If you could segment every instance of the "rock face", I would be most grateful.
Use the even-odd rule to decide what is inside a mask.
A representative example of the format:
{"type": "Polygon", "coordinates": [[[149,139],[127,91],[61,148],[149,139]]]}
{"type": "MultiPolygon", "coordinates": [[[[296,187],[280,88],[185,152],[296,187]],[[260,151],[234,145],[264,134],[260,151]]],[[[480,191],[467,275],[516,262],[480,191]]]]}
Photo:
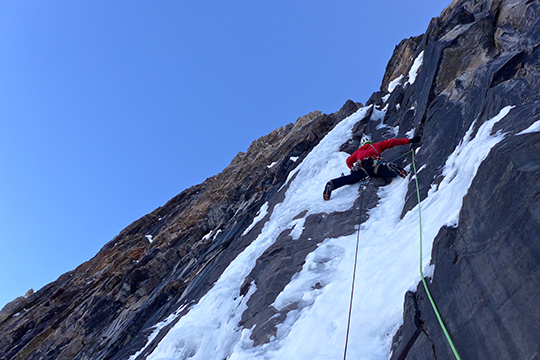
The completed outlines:
{"type": "MultiPolygon", "coordinates": [[[[141,349],[152,332],[151,327],[183,305],[198,301],[218,278],[229,262],[257,237],[257,226],[243,236],[261,205],[268,201],[271,207],[278,203],[283,195],[276,192],[284,183],[288,175],[336,124],[363,106],[348,100],[339,112],[329,115],[316,111],[253,142],[246,153],[239,153],[224,171],[201,184],[186,190],[161,207],[130,225],[103,247],[95,257],[36,292],[16,299],[4,307],[0,313],[0,359],[123,359],[141,349]]],[[[301,263],[308,247],[296,257],[275,282],[282,287],[301,263]]]]}
{"type": "MultiPolygon", "coordinates": [[[[506,106],[514,106],[508,115],[495,125],[494,131],[506,134],[483,161],[464,200],[457,226],[442,227],[433,244],[434,273],[427,283],[462,359],[540,359],[540,238],[540,132],[521,132],[540,119],[540,0],[455,0],[429,26],[425,34],[402,41],[394,50],[379,90],[368,100],[369,112],[355,125],[351,139],[343,139],[342,151],[352,153],[365,133],[375,141],[418,134],[424,139],[416,157],[421,198],[442,181],[445,162],[471,127],[474,132],[506,106]],[[388,94],[389,83],[401,83],[388,94]]],[[[253,142],[246,153],[239,153],[222,173],[186,190],[155,211],[134,222],[103,247],[95,257],[41,289],[14,300],[0,311],[0,359],[125,359],[139,351],[137,359],[144,359],[175,323],[168,323],[145,348],[153,326],[178,310],[180,320],[184,306],[197,302],[219,277],[229,263],[259,235],[265,219],[249,228],[262,205],[268,203],[268,214],[283,200],[287,177],[294,176],[293,170],[334,126],[362,106],[349,100],[340,111],[330,115],[314,112],[253,142]]],[[[378,201],[377,188],[383,184],[372,180],[363,191],[363,207],[359,206],[360,196],[350,211],[308,215],[299,241],[291,241],[291,229],[283,231],[273,245],[266,250],[242,285],[241,292],[245,295],[253,284],[257,286],[247,303],[240,325],[250,329],[254,346],[270,341],[292,307],[276,310],[271,304],[305,262],[306,256],[326,238],[352,234],[359,220],[364,221],[378,201]]],[[[403,324],[393,338],[392,359],[451,359],[455,358],[433,312],[421,282],[415,292],[405,293],[403,324]]],[[[416,189],[411,181],[402,215],[416,206],[416,189]]],[[[391,149],[384,155],[391,160],[399,154],[391,149]]]]}
{"type": "MultiPolygon", "coordinates": [[[[481,165],[463,203],[458,226],[442,228],[435,240],[432,256],[434,268],[430,289],[458,351],[462,359],[540,359],[539,293],[540,209],[540,159],[538,154],[540,134],[536,132],[514,136],[538,120],[540,103],[538,99],[540,40],[539,1],[455,1],[437,19],[433,19],[416,52],[424,51],[424,61],[415,84],[401,88],[401,110],[404,104],[416,105],[415,113],[409,115],[412,122],[421,125],[425,142],[418,155],[419,162],[429,165],[419,176],[423,197],[440,175],[441,165],[472,123],[476,122],[475,131],[485,119],[493,118],[506,105],[516,106],[494,130],[509,134],[491,152],[481,165]]],[[[394,339],[392,359],[455,359],[438,323],[423,286],[419,284],[416,292],[405,296],[404,324],[394,339]]],[[[402,111],[394,116],[406,118],[408,113],[402,111]]]]}

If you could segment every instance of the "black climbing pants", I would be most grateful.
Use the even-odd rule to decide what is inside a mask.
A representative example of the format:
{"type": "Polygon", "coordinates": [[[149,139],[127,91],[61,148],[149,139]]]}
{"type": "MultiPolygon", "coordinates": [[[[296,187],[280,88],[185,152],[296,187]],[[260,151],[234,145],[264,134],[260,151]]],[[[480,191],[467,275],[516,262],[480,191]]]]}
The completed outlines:
{"type": "Polygon", "coordinates": [[[387,184],[394,178],[398,176],[398,173],[392,170],[385,164],[380,164],[377,169],[375,174],[375,165],[374,160],[370,158],[362,161],[362,167],[365,171],[361,169],[358,171],[353,171],[348,175],[337,178],[331,180],[334,185],[335,189],[336,189],[345,185],[349,185],[357,183],[367,178],[368,174],[371,177],[380,177],[384,179],[387,184]]]}

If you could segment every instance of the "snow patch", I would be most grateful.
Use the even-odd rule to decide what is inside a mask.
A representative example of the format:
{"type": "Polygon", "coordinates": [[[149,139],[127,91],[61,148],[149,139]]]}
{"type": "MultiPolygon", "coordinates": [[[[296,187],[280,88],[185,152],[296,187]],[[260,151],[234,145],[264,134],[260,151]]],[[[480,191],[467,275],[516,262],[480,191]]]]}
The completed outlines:
{"type": "Polygon", "coordinates": [[[526,129],[515,135],[521,135],[529,133],[538,132],[540,132],[540,120],[533,123],[533,124],[526,129]]]}
{"type": "Polygon", "coordinates": [[[412,129],[405,134],[408,137],[406,138],[412,139],[414,136],[415,130],[414,128],[412,129]]]}
{"type": "Polygon", "coordinates": [[[388,92],[391,93],[394,91],[394,90],[398,85],[401,86],[401,81],[404,77],[405,76],[401,75],[400,76],[390,82],[388,86],[388,92]]]}
{"type": "Polygon", "coordinates": [[[292,230],[290,234],[293,240],[298,240],[302,233],[304,229],[305,219],[306,221],[305,216],[304,218],[296,219],[291,222],[292,230]]]}
{"type": "Polygon", "coordinates": [[[262,205],[257,214],[250,225],[242,234],[242,236],[244,236],[248,234],[256,225],[259,222],[267,215],[268,209],[268,202],[267,202],[262,205]]]}
{"type": "Polygon", "coordinates": [[[213,235],[213,231],[211,231],[205,235],[202,239],[202,241],[206,241],[210,239],[212,236],[213,235]]]}
{"type": "Polygon", "coordinates": [[[414,61],[409,72],[408,77],[408,82],[409,84],[413,84],[417,78],[418,72],[420,68],[423,63],[423,59],[424,51],[422,51],[417,57],[414,61]]]}

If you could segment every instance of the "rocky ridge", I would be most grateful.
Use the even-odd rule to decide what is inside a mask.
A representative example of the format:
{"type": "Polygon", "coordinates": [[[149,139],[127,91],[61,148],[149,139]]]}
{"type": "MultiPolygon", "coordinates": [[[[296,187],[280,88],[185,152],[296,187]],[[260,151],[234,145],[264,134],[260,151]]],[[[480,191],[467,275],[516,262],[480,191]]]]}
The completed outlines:
{"type": "MultiPolygon", "coordinates": [[[[442,227],[434,242],[432,257],[434,272],[427,282],[462,359],[540,359],[540,312],[536,301],[540,287],[540,241],[540,184],[539,132],[521,133],[540,119],[540,36],[539,1],[495,0],[456,0],[431,22],[425,34],[402,41],[393,52],[379,90],[368,100],[369,112],[355,126],[351,139],[345,139],[341,151],[354,152],[363,134],[370,134],[373,140],[422,134],[423,143],[416,156],[421,199],[444,179],[444,163],[470,128],[474,132],[506,106],[514,106],[508,115],[493,128],[506,135],[482,163],[463,203],[458,225],[442,227]],[[423,59],[417,73],[410,71],[421,55],[423,59]],[[389,84],[398,85],[389,93],[389,84]]],[[[327,116],[316,111],[255,141],[245,153],[239,153],[222,173],[186,190],[160,208],[127,227],[90,260],[37,292],[14,300],[0,311],[0,359],[124,359],[142,349],[155,324],[200,299],[218,278],[229,262],[256,238],[265,219],[246,232],[261,205],[268,202],[268,214],[283,199],[287,177],[318,142],[340,121],[362,106],[349,100],[339,112],[327,116]]],[[[258,260],[242,287],[243,294],[255,283],[256,291],[252,294],[240,325],[253,330],[250,336],[255,345],[267,343],[291,309],[277,310],[270,305],[317,245],[325,239],[353,233],[359,218],[364,221],[378,201],[377,187],[384,184],[372,182],[365,188],[363,210],[356,203],[349,211],[308,215],[299,241],[290,242],[290,230],[285,230],[258,260]]],[[[454,359],[420,283],[415,291],[405,294],[403,325],[393,338],[392,359],[454,359]]],[[[174,323],[168,323],[136,358],[143,360],[174,323]]],[[[416,205],[416,188],[411,181],[402,215],[416,205]]],[[[397,152],[389,151],[387,158],[394,158],[397,152]]]]}
{"type": "Polygon", "coordinates": [[[253,240],[253,234],[241,236],[262,204],[268,200],[284,182],[290,172],[337,123],[357,110],[361,105],[348,100],[339,112],[328,115],[316,111],[300,118],[293,124],[277,129],[253,142],[246,153],[239,153],[223,172],[183,192],[153,212],[134,222],[103,247],[95,257],[36,292],[16,299],[4,307],[0,313],[0,359],[63,359],[80,358],[121,359],[141,348],[146,342],[151,326],[165,318],[184,304],[196,302],[219,276],[227,264],[253,240]]]}

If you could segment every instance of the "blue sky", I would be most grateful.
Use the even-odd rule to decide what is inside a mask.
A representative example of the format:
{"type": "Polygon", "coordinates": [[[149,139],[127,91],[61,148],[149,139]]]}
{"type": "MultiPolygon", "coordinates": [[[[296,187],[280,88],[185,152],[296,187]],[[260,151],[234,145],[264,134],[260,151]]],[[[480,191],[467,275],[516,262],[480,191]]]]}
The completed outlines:
{"type": "Polygon", "coordinates": [[[38,289],[95,255],[101,247],[129,224],[158,207],[183,190],[223,170],[239,151],[245,151],[253,140],[312,111],[336,112],[348,98],[363,103],[379,88],[385,68],[395,46],[404,38],[419,35],[451,0],[338,1],[275,1],[94,1],[4,2],[0,3],[0,193],[0,307],[31,289],[38,289]]]}

